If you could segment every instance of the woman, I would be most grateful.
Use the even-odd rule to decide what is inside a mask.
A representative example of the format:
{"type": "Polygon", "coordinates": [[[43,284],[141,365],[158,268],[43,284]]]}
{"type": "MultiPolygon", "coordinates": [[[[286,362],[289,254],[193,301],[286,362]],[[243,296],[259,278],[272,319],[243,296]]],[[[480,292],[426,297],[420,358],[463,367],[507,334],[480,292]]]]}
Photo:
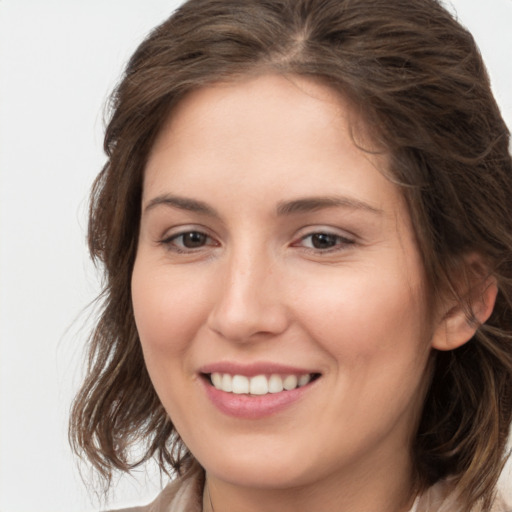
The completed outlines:
{"type": "Polygon", "coordinates": [[[90,253],[105,267],[104,310],[91,339],[88,377],[74,404],[70,439],[109,483],[114,470],[127,471],[155,456],[162,470],[179,476],[146,510],[264,511],[507,511],[496,490],[512,413],[512,294],[512,165],[508,150],[509,134],[491,93],[486,72],[472,37],[434,0],[190,0],[145,40],[134,54],[115,93],[104,145],[109,159],[93,188],[89,230],[90,253]]]}

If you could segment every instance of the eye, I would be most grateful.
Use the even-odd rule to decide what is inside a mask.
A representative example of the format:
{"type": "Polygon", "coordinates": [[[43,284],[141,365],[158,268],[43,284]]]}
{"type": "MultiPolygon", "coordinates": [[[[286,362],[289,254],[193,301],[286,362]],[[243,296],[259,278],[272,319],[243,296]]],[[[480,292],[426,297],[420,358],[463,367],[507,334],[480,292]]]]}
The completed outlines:
{"type": "Polygon", "coordinates": [[[175,243],[179,240],[182,245],[187,248],[190,249],[201,247],[207,243],[209,237],[205,234],[197,231],[191,231],[193,232],[188,232],[177,236],[173,239],[175,243]]]}
{"type": "Polygon", "coordinates": [[[316,233],[312,235],[308,235],[307,239],[309,239],[312,247],[316,249],[326,249],[331,248],[337,245],[340,237],[331,234],[325,233],[316,233]]]}
{"type": "Polygon", "coordinates": [[[305,235],[292,245],[296,246],[300,246],[311,250],[325,252],[332,250],[342,249],[355,243],[354,240],[344,236],[327,232],[316,232],[305,235]]]}
{"type": "Polygon", "coordinates": [[[205,232],[191,230],[175,234],[162,240],[161,243],[176,252],[188,252],[208,246],[214,246],[218,244],[209,236],[205,232]]]}

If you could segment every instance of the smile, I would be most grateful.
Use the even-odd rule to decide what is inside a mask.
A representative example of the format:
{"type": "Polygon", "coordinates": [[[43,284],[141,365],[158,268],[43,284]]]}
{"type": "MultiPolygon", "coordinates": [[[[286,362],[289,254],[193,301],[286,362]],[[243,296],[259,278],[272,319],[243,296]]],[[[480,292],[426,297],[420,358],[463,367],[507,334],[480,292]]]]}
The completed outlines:
{"type": "Polygon", "coordinates": [[[285,375],[273,374],[269,376],[263,374],[250,377],[244,375],[214,372],[209,375],[211,384],[218,390],[228,393],[256,395],[263,395],[275,393],[279,393],[283,391],[290,391],[308,384],[315,378],[315,374],[308,373],[299,375],[291,374],[285,375]]]}
{"type": "Polygon", "coordinates": [[[199,368],[200,381],[208,399],[219,411],[225,415],[241,419],[259,420],[281,412],[297,403],[301,402],[305,396],[309,396],[317,386],[323,374],[301,367],[290,366],[268,361],[261,361],[250,364],[242,364],[235,362],[223,361],[205,365],[199,368]]]}

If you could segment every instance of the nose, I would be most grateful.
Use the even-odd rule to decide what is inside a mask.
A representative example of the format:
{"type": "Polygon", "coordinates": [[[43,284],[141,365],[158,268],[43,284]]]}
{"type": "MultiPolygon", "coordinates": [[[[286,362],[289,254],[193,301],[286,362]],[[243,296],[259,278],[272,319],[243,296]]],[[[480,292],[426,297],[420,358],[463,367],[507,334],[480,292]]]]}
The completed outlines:
{"type": "Polygon", "coordinates": [[[218,334],[226,339],[238,342],[248,342],[260,339],[267,339],[282,333],[287,329],[289,322],[289,315],[285,302],[281,285],[282,277],[277,270],[271,259],[257,253],[249,255],[234,255],[224,262],[222,271],[218,275],[219,286],[214,306],[211,311],[208,320],[209,327],[218,334]]]}

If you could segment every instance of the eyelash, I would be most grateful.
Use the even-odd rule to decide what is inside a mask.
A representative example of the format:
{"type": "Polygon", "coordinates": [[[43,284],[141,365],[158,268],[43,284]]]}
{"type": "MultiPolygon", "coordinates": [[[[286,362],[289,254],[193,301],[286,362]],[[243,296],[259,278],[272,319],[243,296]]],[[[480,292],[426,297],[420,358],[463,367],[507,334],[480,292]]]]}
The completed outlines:
{"type": "Polygon", "coordinates": [[[328,231],[316,231],[303,236],[296,242],[291,245],[297,247],[300,243],[310,239],[310,247],[304,246],[302,247],[306,250],[318,254],[318,253],[323,254],[345,250],[347,247],[355,244],[355,240],[344,236],[332,233],[328,231]],[[316,247],[314,245],[315,237],[320,237],[324,237],[334,243],[331,246],[322,248],[316,247]]]}
{"type": "Polygon", "coordinates": [[[161,240],[160,243],[165,246],[170,250],[180,254],[186,254],[193,253],[199,250],[208,245],[213,246],[219,245],[210,236],[203,232],[198,230],[189,230],[174,234],[161,240]],[[188,235],[194,235],[202,237],[205,243],[197,247],[185,247],[184,243],[184,237],[188,235]],[[181,244],[179,245],[175,242],[181,238],[181,244]]]}
{"type": "MultiPolygon", "coordinates": [[[[309,233],[301,237],[290,245],[293,247],[301,247],[307,251],[318,254],[323,254],[345,250],[347,247],[355,244],[355,240],[341,235],[319,230],[314,232],[309,233]],[[322,236],[327,243],[333,243],[328,247],[315,247],[315,236],[317,243],[322,236]],[[308,239],[310,240],[310,246],[301,245],[308,239]]],[[[206,246],[212,246],[214,247],[220,245],[212,237],[200,230],[187,230],[162,239],[159,243],[165,246],[170,250],[180,254],[187,254],[194,253],[202,249],[206,246]],[[195,247],[185,247],[184,239],[187,235],[190,236],[200,237],[199,245],[195,247]],[[181,243],[176,242],[181,239],[181,243]]]]}

